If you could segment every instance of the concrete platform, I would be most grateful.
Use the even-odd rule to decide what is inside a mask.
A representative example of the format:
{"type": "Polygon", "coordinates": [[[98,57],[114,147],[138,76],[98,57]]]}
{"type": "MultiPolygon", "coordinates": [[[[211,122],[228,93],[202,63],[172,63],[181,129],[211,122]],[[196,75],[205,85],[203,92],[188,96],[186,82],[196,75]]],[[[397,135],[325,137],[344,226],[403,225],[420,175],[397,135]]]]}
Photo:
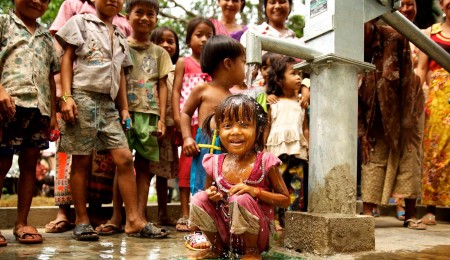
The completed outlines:
{"type": "Polygon", "coordinates": [[[347,253],[375,250],[375,237],[374,233],[375,225],[375,220],[372,216],[333,214],[323,214],[300,212],[288,211],[286,214],[286,226],[284,234],[284,246],[291,249],[298,250],[319,255],[330,255],[338,253],[347,253]]]}
{"type": "MultiPolygon", "coordinates": [[[[35,245],[22,245],[15,241],[11,229],[1,230],[8,241],[8,246],[0,248],[0,259],[75,259],[79,260],[90,259],[186,259],[196,253],[185,247],[183,237],[186,233],[177,232],[172,228],[168,238],[162,239],[144,239],[130,238],[123,234],[119,234],[108,237],[101,237],[100,242],[79,242],[71,239],[71,232],[59,234],[46,234],[40,229],[44,237],[44,243],[35,245]]],[[[381,217],[375,219],[376,223],[375,233],[376,243],[374,251],[346,254],[338,254],[333,256],[323,257],[287,249],[275,244],[268,253],[264,254],[263,259],[269,260],[278,259],[364,259],[448,259],[450,254],[450,223],[439,222],[437,226],[429,226],[427,230],[421,231],[403,228],[401,222],[391,217],[381,217]]]]}

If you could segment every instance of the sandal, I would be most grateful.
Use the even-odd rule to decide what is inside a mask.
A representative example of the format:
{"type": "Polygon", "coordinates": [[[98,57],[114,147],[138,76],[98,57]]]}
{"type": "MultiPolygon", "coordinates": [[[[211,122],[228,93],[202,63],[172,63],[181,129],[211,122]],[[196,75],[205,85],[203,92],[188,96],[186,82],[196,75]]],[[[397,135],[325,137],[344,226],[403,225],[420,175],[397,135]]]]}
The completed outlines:
{"type": "Polygon", "coordinates": [[[1,234],[1,233],[0,231],[0,247],[8,245],[7,244],[6,238],[1,234]]]}
{"type": "Polygon", "coordinates": [[[435,215],[431,213],[427,213],[427,214],[423,216],[421,220],[422,220],[422,224],[423,223],[426,225],[434,225],[438,224],[436,222],[435,215]]]}
{"type": "Polygon", "coordinates": [[[128,235],[129,237],[146,238],[162,238],[166,237],[169,233],[169,231],[162,228],[159,228],[152,224],[153,223],[148,222],[139,232],[135,233],[129,233],[128,235]]]}
{"type": "Polygon", "coordinates": [[[189,217],[187,216],[183,216],[182,218],[178,219],[176,226],[176,230],[180,232],[190,232],[189,217]]]}
{"type": "Polygon", "coordinates": [[[407,229],[420,230],[426,230],[427,228],[425,224],[423,224],[421,220],[413,219],[409,219],[404,222],[403,226],[409,228],[407,229]]]}
{"type": "Polygon", "coordinates": [[[69,222],[70,221],[63,219],[65,220],[54,220],[45,225],[45,232],[48,233],[61,233],[65,232],[74,228],[74,224],[69,222]]]}
{"type": "Polygon", "coordinates": [[[196,251],[200,251],[204,250],[211,249],[212,246],[207,237],[200,231],[195,231],[194,233],[184,236],[185,244],[185,245],[188,249],[196,251]]]}
{"type": "Polygon", "coordinates": [[[42,243],[43,239],[42,236],[35,227],[31,226],[23,226],[13,231],[13,233],[17,241],[22,244],[31,244],[42,243]]]}
{"type": "Polygon", "coordinates": [[[99,239],[99,235],[98,234],[93,228],[90,224],[79,224],[74,227],[72,236],[75,240],[80,241],[96,241],[99,239]]]}
{"type": "Polygon", "coordinates": [[[111,223],[105,223],[107,224],[102,224],[95,228],[95,231],[101,236],[108,236],[120,233],[123,233],[123,231],[122,227],[111,223]]]}

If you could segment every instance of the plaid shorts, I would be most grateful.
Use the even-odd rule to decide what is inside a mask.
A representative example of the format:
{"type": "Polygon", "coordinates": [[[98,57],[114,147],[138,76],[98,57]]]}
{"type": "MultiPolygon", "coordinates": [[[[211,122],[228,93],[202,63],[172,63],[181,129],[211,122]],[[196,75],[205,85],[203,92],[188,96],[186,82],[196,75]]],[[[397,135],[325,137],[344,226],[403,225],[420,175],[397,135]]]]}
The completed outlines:
{"type": "Polygon", "coordinates": [[[0,155],[5,155],[18,154],[23,148],[37,148],[41,150],[45,150],[49,147],[48,134],[50,123],[50,116],[43,116],[38,108],[27,108],[16,106],[16,112],[13,118],[9,118],[0,124],[1,131],[0,140],[0,155]]]}
{"type": "Polygon", "coordinates": [[[98,93],[76,89],[73,88],[72,95],[78,110],[78,115],[74,124],[68,123],[62,120],[61,139],[59,151],[77,155],[91,155],[94,149],[100,152],[106,150],[110,150],[122,148],[128,148],[127,139],[121,124],[119,114],[114,102],[111,98],[109,94],[98,93]]]}

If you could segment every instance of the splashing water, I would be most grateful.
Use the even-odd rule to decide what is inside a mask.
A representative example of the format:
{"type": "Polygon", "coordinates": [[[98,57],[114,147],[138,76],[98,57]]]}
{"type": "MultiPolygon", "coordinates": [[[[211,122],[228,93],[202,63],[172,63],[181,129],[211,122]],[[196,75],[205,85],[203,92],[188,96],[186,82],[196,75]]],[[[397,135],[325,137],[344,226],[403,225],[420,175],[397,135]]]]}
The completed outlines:
{"type": "MultiPolygon", "coordinates": [[[[252,86],[252,77],[253,71],[257,68],[257,64],[255,63],[249,63],[251,64],[246,64],[245,73],[246,77],[245,78],[245,83],[247,87],[248,90],[250,90],[252,86]]],[[[256,90],[252,92],[253,96],[249,95],[255,99],[256,99],[256,90]]],[[[248,94],[250,94],[249,91],[248,94]]]]}

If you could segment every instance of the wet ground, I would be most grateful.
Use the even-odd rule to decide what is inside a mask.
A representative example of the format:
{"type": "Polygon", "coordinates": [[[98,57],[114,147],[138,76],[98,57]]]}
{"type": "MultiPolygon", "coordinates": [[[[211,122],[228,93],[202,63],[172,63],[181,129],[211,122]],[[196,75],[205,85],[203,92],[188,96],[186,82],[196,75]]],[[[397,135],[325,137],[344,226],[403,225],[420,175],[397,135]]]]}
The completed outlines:
{"type": "MultiPolygon", "coordinates": [[[[71,239],[71,231],[60,234],[44,234],[42,229],[38,229],[44,236],[44,243],[36,245],[22,245],[15,241],[11,230],[1,230],[9,242],[7,247],[0,247],[0,259],[76,259],[80,260],[89,259],[187,259],[195,253],[184,246],[183,236],[187,234],[178,232],[172,229],[168,238],[162,239],[146,239],[130,238],[123,234],[119,234],[107,237],[101,237],[100,242],[81,242],[71,239]]],[[[376,227],[375,231],[376,241],[376,251],[347,254],[342,254],[326,257],[328,259],[450,259],[450,223],[441,222],[434,226],[429,226],[427,230],[422,231],[403,228],[401,222],[392,217],[382,217],[376,219],[376,227]]],[[[263,259],[325,259],[322,257],[299,253],[274,244],[269,252],[263,255],[263,259]]]]}

